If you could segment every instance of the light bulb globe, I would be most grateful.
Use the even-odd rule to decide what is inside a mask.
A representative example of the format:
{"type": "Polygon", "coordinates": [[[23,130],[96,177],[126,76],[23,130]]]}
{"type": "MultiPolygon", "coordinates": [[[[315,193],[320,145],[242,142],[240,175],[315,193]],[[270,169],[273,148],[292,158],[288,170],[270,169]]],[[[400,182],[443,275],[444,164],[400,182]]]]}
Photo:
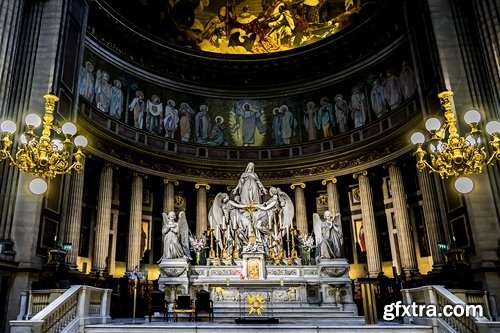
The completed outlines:
{"type": "Polygon", "coordinates": [[[83,148],[87,146],[88,142],[87,138],[86,137],[82,135],[78,135],[74,140],[74,145],[77,147],[83,148]]]}
{"type": "Polygon", "coordinates": [[[410,139],[411,141],[414,145],[419,144],[423,144],[425,141],[425,137],[423,133],[417,131],[412,134],[410,139]]]}
{"type": "Polygon", "coordinates": [[[426,121],[425,126],[426,128],[429,132],[433,131],[437,131],[441,126],[441,122],[436,118],[430,118],[426,121]]]}
{"type": "Polygon", "coordinates": [[[473,109],[468,111],[464,114],[464,121],[468,124],[476,123],[477,125],[481,119],[481,115],[479,112],[479,111],[473,109]]]}
{"type": "Polygon", "coordinates": [[[44,179],[40,178],[34,178],[29,184],[29,188],[32,193],[36,195],[39,195],[45,193],[48,187],[48,185],[46,181],[44,179]]]}
{"type": "Polygon", "coordinates": [[[63,133],[63,134],[67,135],[72,136],[75,134],[76,134],[77,129],[75,124],[71,123],[72,122],[68,122],[64,124],[63,124],[61,129],[63,133]]]}
{"type": "Polygon", "coordinates": [[[0,130],[4,133],[6,133],[11,134],[15,132],[17,128],[16,124],[13,121],[9,120],[4,120],[0,125],[0,130]]]}
{"type": "Polygon", "coordinates": [[[62,140],[57,139],[53,139],[55,140],[52,140],[52,144],[55,146],[58,151],[61,151],[63,149],[63,145],[61,141],[62,140]]]}
{"type": "Polygon", "coordinates": [[[456,179],[454,183],[455,189],[460,193],[465,194],[469,193],[473,190],[474,186],[473,180],[465,176],[461,176],[456,179]]]}
{"type": "Polygon", "coordinates": [[[498,121],[489,121],[491,122],[487,123],[486,128],[485,128],[487,133],[491,135],[492,135],[495,133],[500,133],[500,122],[498,121]]]}
{"type": "Polygon", "coordinates": [[[31,126],[35,128],[36,128],[40,125],[42,121],[40,117],[36,114],[28,114],[25,118],[25,123],[27,126],[31,126]]]}

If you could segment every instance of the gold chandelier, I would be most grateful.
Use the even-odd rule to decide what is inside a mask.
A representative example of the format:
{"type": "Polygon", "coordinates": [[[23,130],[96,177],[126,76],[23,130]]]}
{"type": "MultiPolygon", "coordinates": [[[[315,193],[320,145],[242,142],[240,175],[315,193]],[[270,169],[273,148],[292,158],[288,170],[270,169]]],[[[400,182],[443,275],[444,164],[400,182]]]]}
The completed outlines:
{"type": "Polygon", "coordinates": [[[464,115],[464,120],[470,127],[470,131],[463,137],[459,136],[455,115],[452,109],[452,101],[453,91],[444,91],[437,95],[444,110],[445,121],[442,125],[438,118],[429,118],[424,125],[430,134],[430,138],[426,140],[424,134],[420,132],[412,133],[411,142],[416,145],[417,169],[422,171],[428,168],[430,172],[438,173],[444,179],[451,177],[457,177],[454,184],[457,191],[461,193],[469,193],[473,188],[474,184],[469,175],[482,173],[484,166],[492,164],[493,159],[500,159],[500,121],[490,121],[485,127],[486,131],[492,138],[490,142],[493,152],[489,158],[481,140],[482,132],[478,126],[482,115],[476,110],[469,110],[464,115]],[[427,153],[430,157],[430,164],[426,157],[427,153]],[[424,142],[428,152],[423,149],[424,142]]]}
{"type": "Polygon", "coordinates": [[[45,192],[47,188],[47,182],[58,175],[69,173],[72,169],[79,173],[83,167],[81,162],[84,155],[82,150],[87,144],[87,140],[85,136],[80,135],[75,137],[72,143],[71,138],[76,134],[77,128],[73,123],[69,122],[64,123],[60,128],[53,124],[54,119],[53,112],[55,108],[55,104],[59,99],[56,95],[49,94],[44,96],[45,102],[45,113],[43,119],[43,126],[42,133],[40,137],[35,134],[34,130],[42,124],[42,119],[36,114],[29,114],[25,117],[26,131],[19,136],[19,145],[17,151],[13,157],[8,149],[12,144],[11,135],[16,131],[17,127],[13,121],[9,120],[3,121],[0,125],[0,129],[2,133],[0,156],[0,160],[9,160],[11,164],[28,173],[36,177],[29,184],[30,191],[35,194],[41,194],[45,192]],[[56,134],[60,134],[62,132],[64,136],[62,140],[56,138],[56,134]],[[75,146],[77,151],[73,155],[73,162],[70,153],[75,146]]]}

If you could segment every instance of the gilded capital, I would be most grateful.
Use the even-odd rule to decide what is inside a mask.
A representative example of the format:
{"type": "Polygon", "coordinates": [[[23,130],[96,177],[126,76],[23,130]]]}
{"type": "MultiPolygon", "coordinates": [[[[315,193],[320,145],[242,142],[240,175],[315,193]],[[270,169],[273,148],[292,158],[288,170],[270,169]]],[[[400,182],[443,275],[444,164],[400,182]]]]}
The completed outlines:
{"type": "Polygon", "coordinates": [[[299,187],[303,189],[307,186],[306,185],[305,183],[295,183],[291,185],[290,184],[290,188],[293,190],[297,187],[299,187]]]}
{"type": "Polygon", "coordinates": [[[165,185],[170,184],[168,183],[175,185],[173,186],[178,186],[179,184],[180,183],[176,180],[164,178],[163,181],[163,182],[165,185]]]}
{"type": "Polygon", "coordinates": [[[135,177],[140,177],[144,179],[147,179],[148,177],[147,175],[142,173],[136,172],[134,172],[133,175],[135,177]]]}
{"type": "Polygon", "coordinates": [[[367,170],[362,170],[364,171],[361,171],[353,173],[353,178],[364,177],[366,177],[368,174],[367,170]]]}
{"type": "Polygon", "coordinates": [[[391,166],[398,166],[397,162],[393,160],[394,161],[390,161],[384,164],[384,169],[388,169],[391,166]]]}
{"type": "Polygon", "coordinates": [[[338,178],[334,177],[330,179],[325,179],[322,181],[322,185],[326,185],[330,182],[334,184],[336,184],[338,180],[336,179],[338,178]]]}
{"type": "Polygon", "coordinates": [[[209,190],[210,189],[210,185],[208,184],[200,183],[196,183],[195,186],[196,189],[200,189],[201,187],[205,187],[206,190],[209,190]]]}

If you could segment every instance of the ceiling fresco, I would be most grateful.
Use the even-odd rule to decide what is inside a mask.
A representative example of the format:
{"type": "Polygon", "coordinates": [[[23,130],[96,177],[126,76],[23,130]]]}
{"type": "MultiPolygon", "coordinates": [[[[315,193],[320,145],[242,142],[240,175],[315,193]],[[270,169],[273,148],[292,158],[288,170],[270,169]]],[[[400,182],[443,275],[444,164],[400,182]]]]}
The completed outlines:
{"type": "Polygon", "coordinates": [[[264,54],[295,49],[321,40],[335,34],[353,22],[369,3],[361,0],[165,0],[96,0],[97,6],[113,13],[115,17],[129,23],[130,28],[149,33],[167,42],[192,49],[225,54],[264,54]]]}

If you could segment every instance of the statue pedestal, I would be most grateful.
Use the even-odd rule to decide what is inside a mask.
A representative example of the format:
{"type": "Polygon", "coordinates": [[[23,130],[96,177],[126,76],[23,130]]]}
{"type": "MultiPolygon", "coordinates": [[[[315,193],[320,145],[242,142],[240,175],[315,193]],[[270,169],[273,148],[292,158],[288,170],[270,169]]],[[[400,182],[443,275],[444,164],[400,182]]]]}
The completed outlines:
{"type": "Polygon", "coordinates": [[[189,290],[189,274],[191,265],[189,260],[185,258],[177,258],[175,259],[163,259],[159,264],[160,273],[159,280],[159,288],[167,294],[167,299],[173,302],[176,297],[176,294],[188,294],[189,290]]]}
{"type": "Polygon", "coordinates": [[[351,281],[348,274],[349,270],[349,264],[346,259],[318,259],[319,273],[320,281],[324,303],[338,305],[342,304],[345,310],[355,309],[353,298],[351,281]]]}

